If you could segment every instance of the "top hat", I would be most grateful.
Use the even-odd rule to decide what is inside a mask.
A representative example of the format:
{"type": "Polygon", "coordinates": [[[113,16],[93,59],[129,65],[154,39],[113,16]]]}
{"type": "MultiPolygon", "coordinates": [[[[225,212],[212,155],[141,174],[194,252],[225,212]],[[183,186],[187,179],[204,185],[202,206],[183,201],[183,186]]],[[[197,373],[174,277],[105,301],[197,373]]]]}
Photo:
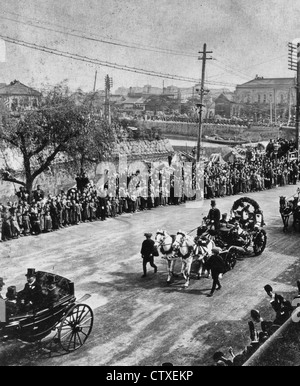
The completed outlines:
{"type": "Polygon", "coordinates": [[[211,205],[216,205],[216,200],[211,200],[211,205]]]}
{"type": "Polygon", "coordinates": [[[16,287],[17,286],[9,286],[7,289],[7,291],[6,296],[8,300],[15,300],[17,296],[16,287]]]}
{"type": "Polygon", "coordinates": [[[53,275],[49,276],[47,278],[47,283],[48,285],[55,284],[57,281],[56,277],[53,275]]]}
{"type": "Polygon", "coordinates": [[[274,291],[273,290],[271,286],[270,285],[266,285],[264,288],[267,293],[274,291]]]}
{"type": "Polygon", "coordinates": [[[258,310],[252,309],[254,310],[251,310],[250,314],[253,319],[258,320],[260,319],[260,312],[258,310]]]}
{"type": "Polygon", "coordinates": [[[24,276],[28,277],[31,277],[36,276],[36,273],[34,268],[28,268],[27,270],[27,274],[24,276]]]}
{"type": "Polygon", "coordinates": [[[0,286],[4,286],[5,284],[2,277],[0,277],[0,286]]]}

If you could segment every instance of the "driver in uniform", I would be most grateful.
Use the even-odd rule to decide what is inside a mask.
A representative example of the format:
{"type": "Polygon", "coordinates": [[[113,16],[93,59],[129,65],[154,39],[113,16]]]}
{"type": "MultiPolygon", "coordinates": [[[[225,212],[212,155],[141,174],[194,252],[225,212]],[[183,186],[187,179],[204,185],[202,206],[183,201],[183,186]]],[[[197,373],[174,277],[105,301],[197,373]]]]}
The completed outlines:
{"type": "Polygon", "coordinates": [[[208,214],[207,219],[209,220],[209,224],[212,226],[214,226],[216,232],[218,232],[220,229],[220,225],[221,213],[219,209],[217,208],[215,200],[211,200],[211,208],[208,214]]]}

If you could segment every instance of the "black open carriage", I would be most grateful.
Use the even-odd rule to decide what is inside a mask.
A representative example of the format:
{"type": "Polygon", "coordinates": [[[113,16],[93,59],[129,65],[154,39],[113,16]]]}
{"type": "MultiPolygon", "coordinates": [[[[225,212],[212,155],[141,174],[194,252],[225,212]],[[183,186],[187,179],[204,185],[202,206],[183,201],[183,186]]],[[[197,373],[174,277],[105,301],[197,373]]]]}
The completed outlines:
{"type": "Polygon", "coordinates": [[[255,256],[261,255],[265,250],[267,243],[267,236],[266,232],[263,228],[265,224],[262,211],[256,201],[248,197],[242,197],[235,201],[231,210],[231,217],[227,222],[227,214],[224,214],[220,223],[220,227],[216,232],[214,225],[206,218],[203,219],[203,224],[198,229],[198,236],[201,236],[205,235],[212,238],[217,246],[224,249],[235,247],[235,251],[240,251],[240,254],[248,253],[252,249],[255,256]]]}
{"type": "Polygon", "coordinates": [[[36,274],[36,279],[46,293],[50,275],[54,276],[57,284],[58,292],[58,296],[57,301],[50,303],[42,303],[39,308],[25,312],[20,312],[15,301],[0,299],[0,337],[5,340],[16,339],[26,342],[36,342],[40,341],[53,333],[53,338],[58,343],[65,352],[71,352],[80,348],[86,341],[92,330],[94,317],[92,309],[87,304],[76,303],[74,287],[74,283],[66,278],[46,272],[38,271],[36,274]]]}

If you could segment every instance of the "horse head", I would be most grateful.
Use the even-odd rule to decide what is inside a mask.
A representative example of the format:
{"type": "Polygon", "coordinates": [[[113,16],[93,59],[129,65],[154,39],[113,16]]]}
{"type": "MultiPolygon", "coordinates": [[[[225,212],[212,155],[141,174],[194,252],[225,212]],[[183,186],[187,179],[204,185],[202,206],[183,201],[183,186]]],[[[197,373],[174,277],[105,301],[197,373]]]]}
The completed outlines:
{"type": "Polygon", "coordinates": [[[183,256],[187,256],[191,254],[197,246],[193,237],[189,236],[189,235],[182,231],[179,231],[176,236],[175,240],[173,244],[173,248],[175,252],[180,251],[181,255],[183,256]]]}
{"type": "Polygon", "coordinates": [[[176,237],[175,236],[175,241],[173,243],[173,247],[176,252],[181,246],[182,248],[184,241],[186,237],[186,234],[184,232],[180,231],[178,231],[176,237]]]}
{"type": "Polygon", "coordinates": [[[157,230],[155,237],[155,246],[158,247],[162,245],[165,239],[165,231],[163,230],[157,230]]]}
{"type": "Polygon", "coordinates": [[[164,230],[159,230],[156,232],[155,241],[155,246],[156,248],[160,247],[163,254],[166,253],[168,253],[172,251],[172,247],[173,241],[172,236],[171,236],[164,230]]]}

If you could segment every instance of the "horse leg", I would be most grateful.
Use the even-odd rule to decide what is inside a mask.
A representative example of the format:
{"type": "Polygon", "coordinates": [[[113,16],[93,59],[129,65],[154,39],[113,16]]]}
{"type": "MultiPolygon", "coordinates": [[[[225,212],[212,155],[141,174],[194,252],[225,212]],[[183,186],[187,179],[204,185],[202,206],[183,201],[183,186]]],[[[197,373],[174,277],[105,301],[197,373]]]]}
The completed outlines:
{"type": "Polygon", "coordinates": [[[185,279],[186,281],[184,287],[187,288],[189,286],[190,278],[191,267],[192,265],[193,258],[192,256],[187,259],[189,260],[185,262],[185,279]]]}
{"type": "Polygon", "coordinates": [[[170,284],[171,280],[172,272],[172,261],[168,259],[167,262],[167,267],[168,273],[167,280],[167,284],[170,284]]]}
{"type": "Polygon", "coordinates": [[[203,258],[198,258],[197,260],[197,264],[199,265],[196,273],[197,277],[197,280],[199,280],[203,274],[204,267],[203,262],[203,258]]]}
{"type": "Polygon", "coordinates": [[[168,262],[168,273],[167,284],[170,284],[172,276],[176,277],[177,275],[176,276],[174,272],[175,260],[173,259],[169,259],[167,260],[168,262]]]}

